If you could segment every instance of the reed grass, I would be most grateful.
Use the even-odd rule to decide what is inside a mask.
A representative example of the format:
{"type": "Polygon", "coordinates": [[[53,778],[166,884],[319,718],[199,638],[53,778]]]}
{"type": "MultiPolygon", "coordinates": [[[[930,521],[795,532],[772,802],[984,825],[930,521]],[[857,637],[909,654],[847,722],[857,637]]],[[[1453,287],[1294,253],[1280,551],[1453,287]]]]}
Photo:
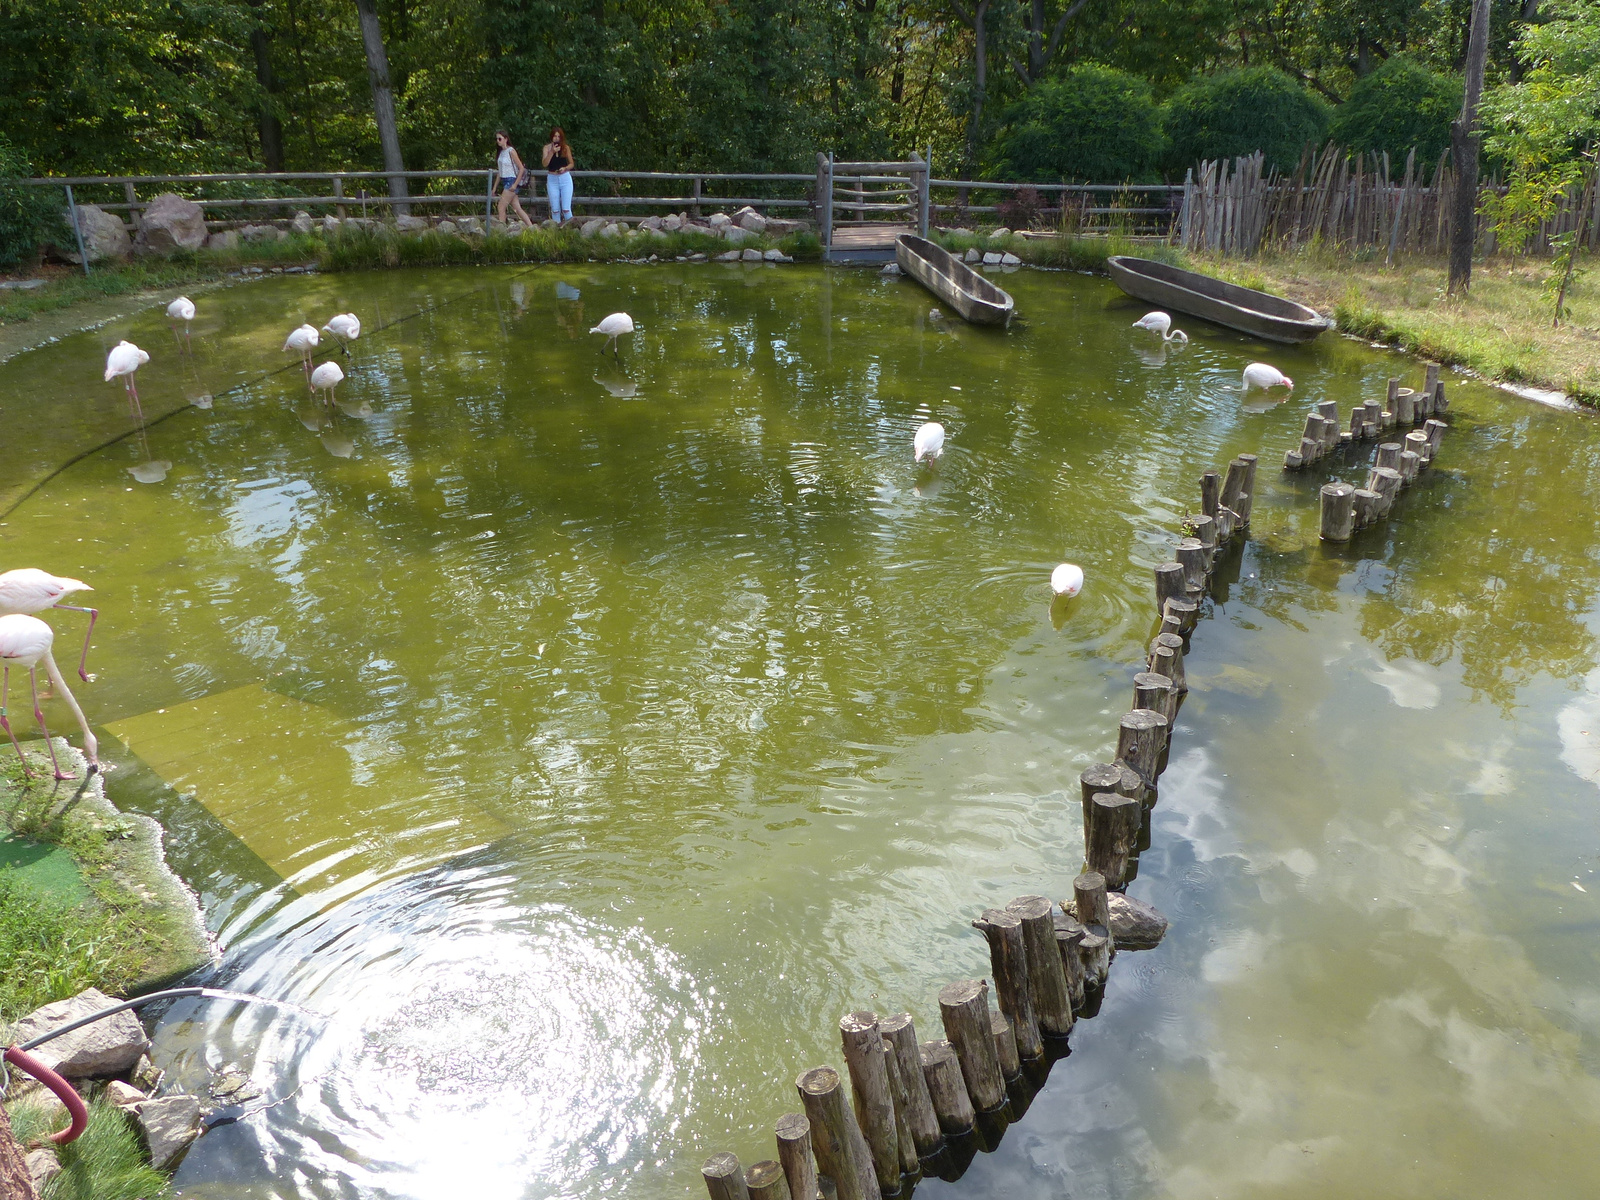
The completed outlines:
{"type": "MultiPolygon", "coordinates": [[[[150,1165],[128,1117],[102,1098],[90,1103],[87,1127],[77,1140],[56,1151],[62,1170],[46,1187],[41,1200],[157,1200],[172,1193],[168,1177],[150,1165]]],[[[8,1107],[16,1140],[23,1145],[54,1132],[61,1118],[51,1116],[49,1108],[24,1101],[8,1107]]]]}

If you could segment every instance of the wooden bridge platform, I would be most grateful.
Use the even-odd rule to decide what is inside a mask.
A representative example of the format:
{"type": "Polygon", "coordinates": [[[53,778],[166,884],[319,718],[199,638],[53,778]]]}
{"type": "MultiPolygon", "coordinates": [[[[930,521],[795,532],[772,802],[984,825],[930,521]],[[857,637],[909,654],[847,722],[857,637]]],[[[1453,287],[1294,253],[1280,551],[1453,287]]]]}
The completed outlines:
{"type": "Polygon", "coordinates": [[[831,238],[825,250],[825,261],[836,263],[874,265],[895,261],[895,243],[902,234],[916,234],[916,228],[908,224],[894,224],[887,222],[868,222],[858,225],[836,225],[831,231],[831,238]]]}

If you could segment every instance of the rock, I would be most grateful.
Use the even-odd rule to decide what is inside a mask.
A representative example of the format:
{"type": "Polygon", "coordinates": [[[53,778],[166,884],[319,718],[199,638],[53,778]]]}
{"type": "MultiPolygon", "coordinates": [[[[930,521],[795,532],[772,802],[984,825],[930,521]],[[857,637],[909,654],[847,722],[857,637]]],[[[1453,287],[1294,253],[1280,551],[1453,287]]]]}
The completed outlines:
{"type": "Polygon", "coordinates": [[[663,227],[663,222],[662,218],[654,216],[649,216],[639,222],[639,228],[652,231],[658,231],[663,227]]]}
{"type": "Polygon", "coordinates": [[[247,225],[237,232],[244,242],[251,243],[277,240],[283,235],[276,227],[269,225],[247,225]]]}
{"type": "Polygon", "coordinates": [[[741,257],[742,261],[751,262],[762,262],[764,258],[762,251],[754,248],[748,248],[742,251],[741,257]]]}
{"type": "Polygon", "coordinates": [[[429,222],[424,218],[407,214],[395,216],[394,225],[397,231],[404,233],[419,233],[425,231],[429,228],[429,222]]]}
{"type": "Polygon", "coordinates": [[[172,1170],[199,1134],[201,1115],[200,1101],[193,1096],[173,1095],[145,1101],[137,1111],[137,1119],[148,1148],[152,1165],[159,1170],[172,1170]]]}
{"type": "Polygon", "coordinates": [[[773,236],[782,236],[786,234],[805,231],[810,229],[810,222],[802,219],[781,219],[768,216],[766,220],[766,232],[773,236]]]}
{"type": "Polygon", "coordinates": [[[685,221],[676,214],[670,214],[661,220],[661,228],[667,231],[671,232],[679,230],[683,225],[685,221]]]}
{"type": "Polygon", "coordinates": [[[752,210],[747,210],[740,216],[738,222],[739,226],[755,234],[762,234],[767,231],[768,221],[764,216],[752,210]]]}
{"type": "Polygon", "coordinates": [[[314,230],[312,219],[306,211],[297,211],[291,222],[290,227],[293,232],[299,234],[311,234],[314,230]]]}
{"type": "Polygon", "coordinates": [[[129,1109],[149,1099],[146,1093],[129,1083],[119,1080],[112,1080],[107,1085],[104,1093],[106,1100],[118,1108],[129,1109]]]}
{"type": "MultiPolygon", "coordinates": [[[[47,1042],[32,1052],[35,1058],[62,1075],[74,1078],[114,1075],[133,1067],[151,1044],[133,1011],[125,1010],[47,1042]]],[[[72,998],[43,1006],[19,1020],[9,1032],[6,1044],[19,1045],[55,1028],[116,1003],[97,989],[91,988],[72,998]]]]}
{"type": "Polygon", "coordinates": [[[323,232],[330,235],[338,233],[341,227],[341,220],[337,216],[329,215],[322,218],[321,227],[323,232]]]}
{"type": "Polygon", "coordinates": [[[1001,253],[991,251],[983,253],[982,258],[983,265],[1000,265],[1002,257],[1001,253]]]}
{"type": "Polygon", "coordinates": [[[213,1076],[208,1088],[211,1099],[223,1105],[238,1105],[261,1097],[262,1093],[252,1082],[249,1076],[236,1066],[230,1065],[218,1070],[213,1076]]]}
{"type": "Polygon", "coordinates": [[[764,252],[763,257],[765,261],[783,263],[792,262],[793,258],[785,254],[779,249],[774,248],[764,252]]]}
{"type": "Polygon", "coordinates": [[[720,236],[725,240],[738,244],[752,239],[756,235],[740,226],[727,224],[720,227],[720,236]]]}
{"type": "Polygon", "coordinates": [[[581,232],[584,237],[589,237],[593,236],[601,230],[607,223],[605,219],[597,217],[585,220],[581,227],[581,232]]]}
{"type": "Polygon", "coordinates": [[[481,236],[484,232],[484,226],[482,220],[474,217],[461,218],[456,223],[458,230],[463,233],[481,236]]]}
{"type": "Polygon", "coordinates": [[[227,230],[214,233],[209,236],[206,243],[206,248],[214,250],[236,250],[240,243],[240,233],[235,230],[227,230]]]}
{"type": "Polygon", "coordinates": [[[138,241],[140,248],[153,253],[169,253],[180,249],[195,250],[204,246],[207,235],[204,212],[200,205],[172,193],[165,193],[156,197],[143,212],[138,241]]]}
{"type": "Polygon", "coordinates": [[[547,218],[541,224],[541,228],[549,230],[559,229],[562,223],[552,218],[547,218]]]}
{"type": "Polygon", "coordinates": [[[1005,227],[1000,227],[991,232],[989,236],[991,240],[996,240],[1006,238],[1010,236],[1012,231],[1005,227]]]}
{"type": "Polygon", "coordinates": [[[688,261],[693,262],[704,262],[708,261],[708,256],[704,253],[696,252],[688,255],[688,261]]]}
{"type": "Polygon", "coordinates": [[[508,225],[504,222],[500,221],[497,217],[491,217],[486,220],[486,230],[488,234],[502,236],[507,234],[509,230],[508,225]]]}
{"type": "Polygon", "coordinates": [[[458,226],[453,220],[445,219],[439,222],[435,229],[438,232],[444,234],[455,234],[458,230],[458,226]]]}
{"type": "Polygon", "coordinates": [[[163,1075],[162,1071],[154,1065],[148,1055],[142,1055],[129,1074],[129,1081],[136,1087],[148,1093],[154,1091],[159,1084],[163,1075]]]}
{"type": "Polygon", "coordinates": [[[46,1148],[40,1148],[28,1152],[25,1159],[25,1164],[31,1178],[33,1189],[36,1196],[42,1196],[46,1185],[60,1173],[62,1168],[53,1150],[46,1148]]]}
{"type": "Polygon", "coordinates": [[[736,250],[729,251],[716,255],[716,261],[721,262],[735,262],[739,260],[741,251],[736,250]]]}
{"type": "Polygon", "coordinates": [[[1004,265],[1019,265],[1022,260],[1017,256],[1009,252],[1006,252],[1001,255],[1001,263],[1004,265]]]}
{"type": "Polygon", "coordinates": [[[616,223],[611,223],[604,226],[600,231],[601,236],[610,238],[620,236],[622,231],[616,223]]]}
{"type": "Polygon", "coordinates": [[[969,248],[964,255],[964,261],[968,264],[982,262],[983,255],[975,248],[969,248]]]}
{"type": "Polygon", "coordinates": [[[1119,893],[1107,893],[1113,935],[1117,949],[1137,950],[1154,948],[1161,942],[1169,926],[1168,919],[1154,906],[1119,893]]]}
{"type": "Polygon", "coordinates": [[[898,276],[902,274],[901,268],[895,263],[889,263],[883,267],[880,273],[885,276],[898,276]]]}
{"type": "Polygon", "coordinates": [[[731,218],[723,213],[714,213],[707,220],[707,224],[714,230],[718,230],[731,223],[731,218]]]}
{"type": "MultiPolygon", "coordinates": [[[[133,254],[133,244],[126,227],[120,218],[93,205],[77,205],[79,228],[90,264],[107,259],[127,259],[133,254]]],[[[63,253],[70,262],[82,264],[74,241],[70,243],[72,250],[63,253]]],[[[65,210],[64,215],[70,232],[70,210],[65,210]]]]}

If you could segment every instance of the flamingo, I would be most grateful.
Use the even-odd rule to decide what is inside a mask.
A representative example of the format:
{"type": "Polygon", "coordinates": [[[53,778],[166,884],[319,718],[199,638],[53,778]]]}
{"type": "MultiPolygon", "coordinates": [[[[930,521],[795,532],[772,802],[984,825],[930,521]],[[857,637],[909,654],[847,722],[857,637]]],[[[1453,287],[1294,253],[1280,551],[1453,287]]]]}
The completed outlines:
{"type": "Polygon", "coordinates": [[[327,401],[329,405],[333,405],[333,388],[345,378],[344,373],[337,363],[330,361],[320,365],[311,373],[310,382],[313,391],[318,392],[326,390],[328,394],[327,401]]]}
{"type": "Polygon", "coordinates": [[[69,577],[58,577],[36,568],[20,568],[0,573],[0,614],[32,614],[51,608],[57,608],[88,613],[90,617],[79,668],[80,677],[87,683],[91,678],[86,671],[86,660],[93,629],[98,617],[98,609],[58,603],[60,599],[75,592],[94,590],[90,585],[69,577]]]}
{"type": "Polygon", "coordinates": [[[1244,389],[1257,388],[1266,389],[1281,387],[1292,390],[1294,385],[1292,380],[1276,368],[1267,364],[1256,362],[1246,366],[1242,374],[1244,389]]]}
{"type": "MultiPolygon", "coordinates": [[[[181,296],[172,301],[167,307],[167,315],[174,321],[184,321],[184,338],[185,344],[189,342],[190,323],[194,318],[196,311],[194,303],[187,297],[181,296]]],[[[175,324],[173,329],[176,338],[177,328],[175,324]]]]}
{"type": "Polygon", "coordinates": [[[1051,572],[1051,584],[1053,593],[1058,596],[1072,597],[1077,595],[1081,589],[1084,581],[1084,573],[1081,568],[1074,564],[1065,562],[1060,564],[1051,572]]]}
{"type": "Polygon", "coordinates": [[[925,456],[931,464],[942,456],[944,446],[945,430],[941,423],[929,422],[920,426],[914,435],[914,462],[921,462],[925,456]]]}
{"type": "Polygon", "coordinates": [[[323,332],[331,333],[342,341],[344,354],[349,357],[348,343],[359,338],[361,328],[359,319],[354,313],[335,314],[323,328],[323,332]]]}
{"type": "Polygon", "coordinates": [[[132,407],[142,417],[142,412],[133,376],[138,368],[149,361],[149,354],[130,342],[122,340],[108,353],[104,377],[107,382],[119,377],[124,378],[125,386],[129,394],[132,407]]]}
{"type": "Polygon", "coordinates": [[[310,374],[312,351],[319,343],[319,335],[317,329],[309,324],[303,324],[290,332],[283,347],[284,351],[294,350],[301,355],[304,368],[310,374]]]}
{"type": "Polygon", "coordinates": [[[630,314],[620,312],[608,315],[596,326],[590,329],[591,334],[603,334],[608,338],[607,343],[620,358],[620,351],[616,348],[621,335],[634,332],[635,326],[630,314]]]}
{"type": "Polygon", "coordinates": [[[1160,334],[1164,341],[1178,341],[1187,343],[1189,337],[1181,330],[1174,330],[1170,332],[1172,319],[1168,313],[1153,310],[1138,321],[1133,323],[1133,327],[1142,329],[1160,334]]]}
{"type": "Polygon", "coordinates": [[[9,672],[12,667],[28,669],[32,689],[33,715],[44,735],[56,780],[68,780],[74,776],[61,771],[38,700],[36,667],[41,660],[56,691],[67,704],[80,724],[84,737],[84,751],[92,773],[102,769],[97,756],[97,742],[82,711],[63,678],[52,656],[53,631],[46,623],[33,616],[24,614],[0,615],[0,722],[22,761],[25,778],[33,778],[20,745],[4,714],[9,688],[9,672]]]}

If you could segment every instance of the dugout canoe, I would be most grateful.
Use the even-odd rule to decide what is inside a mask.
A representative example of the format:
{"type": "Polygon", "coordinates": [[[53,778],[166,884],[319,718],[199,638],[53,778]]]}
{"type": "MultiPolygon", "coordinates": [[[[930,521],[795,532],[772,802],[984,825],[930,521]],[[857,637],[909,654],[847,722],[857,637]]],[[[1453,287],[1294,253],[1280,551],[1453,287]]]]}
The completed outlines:
{"type": "Polygon", "coordinates": [[[1169,312],[1182,313],[1275,342],[1292,344],[1310,341],[1335,324],[1305,305],[1159,262],[1128,256],[1111,256],[1106,263],[1113,282],[1127,294],[1169,312]]]}
{"type": "Polygon", "coordinates": [[[896,261],[902,271],[915,279],[969,322],[984,325],[1006,325],[1014,313],[1014,302],[1011,296],[947,251],[929,240],[905,233],[897,239],[895,246],[896,261]]]}

